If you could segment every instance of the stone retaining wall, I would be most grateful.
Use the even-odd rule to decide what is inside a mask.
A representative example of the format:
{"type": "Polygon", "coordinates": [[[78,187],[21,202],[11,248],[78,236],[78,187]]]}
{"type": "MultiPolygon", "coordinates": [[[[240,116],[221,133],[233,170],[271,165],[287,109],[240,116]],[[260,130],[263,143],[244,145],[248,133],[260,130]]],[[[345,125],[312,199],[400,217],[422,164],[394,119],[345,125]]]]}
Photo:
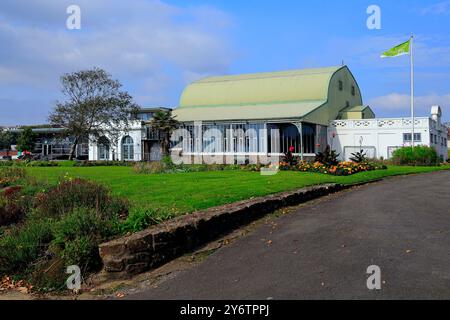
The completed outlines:
{"type": "Polygon", "coordinates": [[[251,199],[214,208],[179,217],[143,231],[99,245],[99,252],[104,264],[104,270],[108,273],[112,273],[116,276],[123,277],[141,273],[161,265],[194,249],[199,246],[217,238],[222,235],[283,207],[296,205],[310,200],[342,190],[344,186],[337,184],[324,185],[304,188],[294,191],[281,193],[264,197],[251,199]]]}

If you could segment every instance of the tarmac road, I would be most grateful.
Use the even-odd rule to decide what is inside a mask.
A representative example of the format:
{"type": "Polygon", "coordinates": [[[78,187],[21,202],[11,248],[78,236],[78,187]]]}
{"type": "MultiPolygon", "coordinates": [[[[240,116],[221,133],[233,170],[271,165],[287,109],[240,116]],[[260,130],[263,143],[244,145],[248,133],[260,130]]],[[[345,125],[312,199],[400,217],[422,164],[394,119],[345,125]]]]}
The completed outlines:
{"type": "Polygon", "coordinates": [[[125,298],[130,299],[423,299],[450,299],[450,171],[429,174],[394,178],[328,197],[300,207],[293,213],[274,219],[272,224],[263,225],[250,234],[217,251],[198,266],[180,273],[156,287],[125,298]],[[382,290],[368,290],[367,285],[367,267],[377,265],[381,270],[382,290]]]}

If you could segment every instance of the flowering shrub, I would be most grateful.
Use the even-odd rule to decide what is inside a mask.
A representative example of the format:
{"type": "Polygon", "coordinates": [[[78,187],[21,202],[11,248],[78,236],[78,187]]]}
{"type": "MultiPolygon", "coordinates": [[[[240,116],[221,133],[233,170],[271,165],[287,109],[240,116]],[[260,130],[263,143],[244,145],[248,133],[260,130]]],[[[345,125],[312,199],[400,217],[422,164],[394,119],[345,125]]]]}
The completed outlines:
{"type": "Polygon", "coordinates": [[[358,163],[350,161],[340,162],[336,165],[328,166],[317,161],[313,163],[304,161],[295,166],[291,166],[287,163],[280,163],[279,169],[285,171],[292,170],[290,171],[310,172],[335,175],[338,176],[346,176],[362,172],[377,170],[387,169],[386,165],[382,165],[374,163],[358,163]]]}

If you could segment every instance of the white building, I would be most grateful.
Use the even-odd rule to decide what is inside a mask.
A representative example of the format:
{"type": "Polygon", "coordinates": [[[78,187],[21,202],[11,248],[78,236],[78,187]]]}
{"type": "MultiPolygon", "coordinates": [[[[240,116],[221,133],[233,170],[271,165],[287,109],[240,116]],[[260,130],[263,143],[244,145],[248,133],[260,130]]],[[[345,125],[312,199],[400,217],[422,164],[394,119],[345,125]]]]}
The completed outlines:
{"type": "MultiPolygon", "coordinates": [[[[370,157],[389,159],[396,148],[411,145],[414,138],[416,145],[433,146],[443,160],[447,160],[447,129],[441,123],[441,107],[433,107],[431,118],[416,118],[413,137],[411,119],[377,119],[371,108],[363,104],[362,95],[356,80],[347,66],[207,78],[188,85],[181,96],[179,107],[172,112],[183,125],[184,135],[175,144],[175,150],[188,159],[214,156],[215,161],[222,163],[240,162],[244,159],[254,161],[255,157],[265,158],[282,155],[290,149],[297,155],[305,159],[312,159],[328,145],[339,152],[342,160],[347,159],[362,146],[370,157]]],[[[159,160],[161,156],[159,137],[144,121],[136,121],[132,129],[113,143],[106,138],[90,145],[89,160],[123,160],[128,161],[159,160]]],[[[154,110],[147,108],[149,119],[154,110]]]]}
{"type": "Polygon", "coordinates": [[[130,128],[120,134],[116,142],[110,137],[103,137],[96,141],[90,141],[89,146],[89,160],[94,161],[157,161],[161,160],[161,136],[160,132],[156,131],[151,128],[150,122],[156,112],[171,110],[167,108],[146,108],[140,110],[136,120],[131,121],[130,128]]]}
{"type": "MultiPolygon", "coordinates": [[[[383,118],[381,119],[347,120],[337,120],[332,122],[328,129],[329,143],[340,155],[341,160],[349,160],[351,154],[363,149],[369,157],[387,159],[391,158],[394,151],[401,147],[412,146],[412,118],[383,118]]],[[[431,118],[425,117],[415,118],[414,135],[414,145],[421,145],[434,147],[439,155],[443,160],[447,160],[448,149],[447,146],[447,127],[442,124],[441,119],[442,114],[441,107],[437,106],[433,106],[431,112],[431,118]]]]}

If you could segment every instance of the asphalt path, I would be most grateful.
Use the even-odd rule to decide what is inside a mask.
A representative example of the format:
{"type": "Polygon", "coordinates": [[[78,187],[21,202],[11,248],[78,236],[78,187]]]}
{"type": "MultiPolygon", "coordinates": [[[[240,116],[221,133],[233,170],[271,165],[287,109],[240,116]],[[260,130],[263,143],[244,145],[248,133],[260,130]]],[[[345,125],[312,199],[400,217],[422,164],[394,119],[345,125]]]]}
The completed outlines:
{"type": "Polygon", "coordinates": [[[275,219],[228,246],[221,248],[198,266],[184,271],[153,288],[131,295],[128,299],[335,299],[450,299],[450,170],[436,173],[393,178],[347,191],[315,201],[298,208],[293,213],[275,219]],[[367,267],[377,265],[381,272],[381,290],[369,290],[367,286],[367,267]]]}

